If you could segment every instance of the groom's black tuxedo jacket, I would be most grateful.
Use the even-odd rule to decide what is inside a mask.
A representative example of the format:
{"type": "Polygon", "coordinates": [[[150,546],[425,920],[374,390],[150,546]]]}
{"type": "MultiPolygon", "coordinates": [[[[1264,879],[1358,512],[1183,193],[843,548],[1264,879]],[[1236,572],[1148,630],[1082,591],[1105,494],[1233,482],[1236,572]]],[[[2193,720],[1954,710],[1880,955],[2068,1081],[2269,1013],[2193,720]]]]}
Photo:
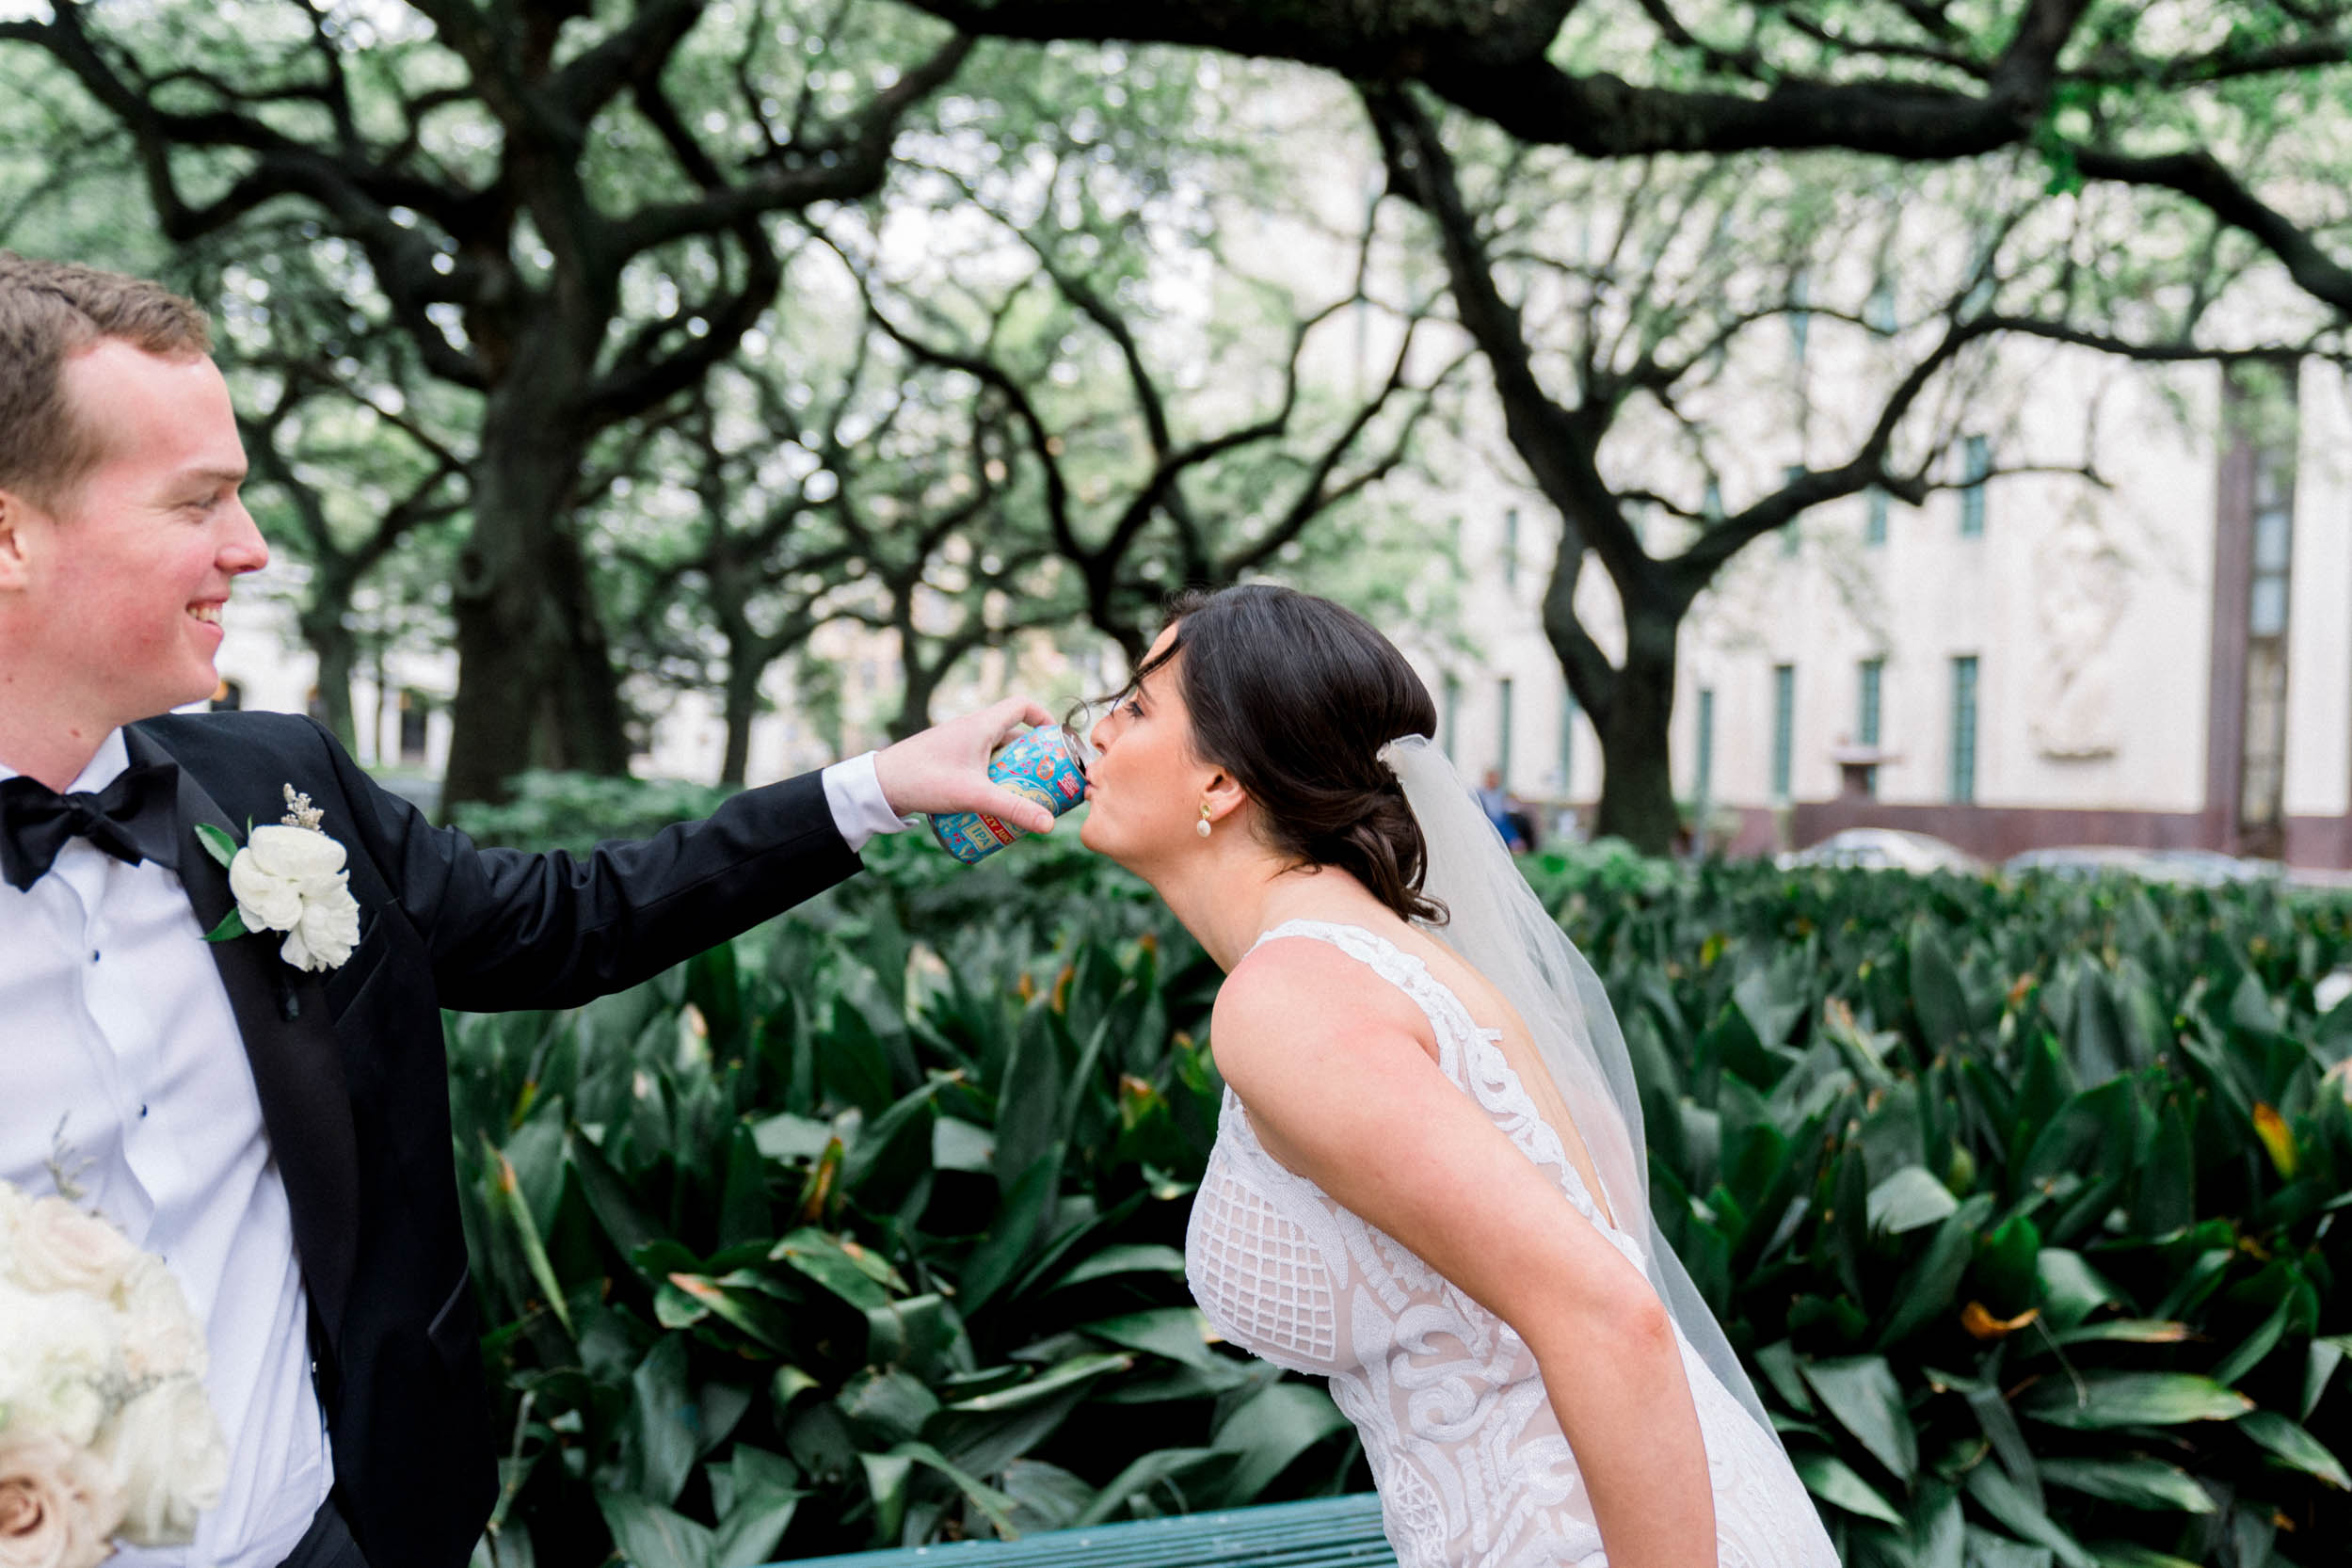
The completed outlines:
{"type": "Polygon", "coordinates": [[[836,829],[817,774],[736,795],[706,822],[673,827],[644,842],[605,844],[586,858],[478,848],[372,782],[320,726],[298,716],[239,713],[158,718],[126,731],[132,760],[179,763],[178,870],[202,928],[210,931],[232,905],[224,871],[198,846],[194,825],[207,821],[236,834],[283,817],[287,783],[325,812],[321,827],[348,849],[349,888],[361,907],[361,939],[346,964],[324,975],[299,972],[278,958],[278,937],[253,936],[212,944],[260,1095],[267,1132],[290,1199],[294,1238],[312,1310],[319,1390],[329,1427],[340,1507],[375,1568],[438,1568],[464,1564],[487,1519],[496,1484],[476,1317],[456,1196],[440,1008],[479,1011],[567,1007],[638,982],[843,880],[861,866],[836,829]]]}

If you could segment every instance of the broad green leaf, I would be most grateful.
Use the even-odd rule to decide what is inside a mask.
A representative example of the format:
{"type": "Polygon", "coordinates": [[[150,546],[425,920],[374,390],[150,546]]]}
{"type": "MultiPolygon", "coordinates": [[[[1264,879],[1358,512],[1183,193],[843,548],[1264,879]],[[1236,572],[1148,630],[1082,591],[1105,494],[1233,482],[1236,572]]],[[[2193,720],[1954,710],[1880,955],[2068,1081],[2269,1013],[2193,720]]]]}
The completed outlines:
{"type": "Polygon", "coordinates": [[[481,1138],[488,1158],[488,1172],[498,1211],[511,1224],[530,1273],[568,1336],[575,1333],[568,1304],[546,1250],[540,1229],[524,1196],[516,1168],[504,1152],[490,1144],[487,1132],[481,1138]]]}
{"type": "Polygon", "coordinates": [[[2154,1319],[2116,1319],[2094,1323],[2088,1323],[2055,1333],[2052,1336],[2060,1346],[2080,1342],[2117,1341],[2141,1343],[2181,1343],[2191,1337],[2187,1325],[2176,1320],[2154,1319]]]}
{"type": "Polygon", "coordinates": [[[873,1540],[876,1547],[898,1544],[915,1460],[908,1454],[859,1452],[857,1456],[873,1507],[875,1523],[873,1540]]]}
{"type": "Polygon", "coordinates": [[[683,1488],[699,1451],[700,1413],[687,1383],[688,1347],[683,1335],[665,1334],[647,1353],[631,1377],[625,1445],[634,1457],[635,1490],[653,1501],[673,1504],[683,1488]]]}
{"type": "Polygon", "coordinates": [[[834,1401],[861,1439],[879,1448],[892,1448],[918,1434],[941,1403],[921,1381],[904,1371],[869,1368],[851,1378],[834,1401]]]}
{"type": "Polygon", "coordinates": [[[2300,1414],[2303,1420],[2308,1421],[2327,1389],[2336,1369],[2344,1361],[2345,1351],[2341,1338],[2319,1338],[2312,1341],[2308,1351],[2305,1381],[2300,1414]]]}
{"type": "Polygon", "coordinates": [[[2210,1375],[2215,1382],[2227,1385],[2234,1385],[2274,1350],[2286,1331],[2294,1316],[2296,1297],[2290,1290],[2258,1328],[2212,1368],[2210,1375]]]}
{"type": "Polygon", "coordinates": [[[1226,1450],[1212,1448],[1164,1448],[1144,1454],[1128,1464],[1072,1523],[1072,1528],[1087,1528],[1119,1516],[1135,1496],[1150,1494],[1154,1488],[1208,1467],[1230,1465],[1234,1456],[1226,1450]]]}
{"type": "Polygon", "coordinates": [[[1219,1359],[1209,1344],[1208,1320],[1196,1306],[1157,1308],[1092,1321],[1080,1326],[1080,1332],[1128,1349],[1141,1351],[1198,1367],[1208,1365],[1219,1359]]]}
{"type": "Polygon", "coordinates": [[[1880,1520],[1900,1529],[1906,1521],[1882,1496],[1847,1464],[1832,1456],[1809,1453],[1794,1456],[1795,1467],[1809,1490],[1816,1496],[1859,1516],[1880,1520]]]}
{"type": "Polygon", "coordinates": [[[977,1480],[929,1445],[911,1441],[903,1443],[891,1451],[896,1455],[903,1455],[947,1477],[988,1521],[1001,1539],[1016,1539],[1019,1533],[1012,1519],[1013,1498],[977,1480]]]}
{"type": "Polygon", "coordinates": [[[2051,1459],[2040,1461],[2040,1473],[2047,1484],[2136,1509],[2172,1511],[2201,1514],[2215,1512],[2214,1498],[2184,1471],[2153,1458],[2136,1457],[2113,1460],[2051,1459]]]}
{"type": "Polygon", "coordinates": [[[1005,1192],[991,1228],[967,1260],[961,1279],[960,1310],[977,1323],[982,1307],[1003,1288],[1037,1242],[1058,1203],[1063,1150],[1055,1144],[1005,1192]]]}
{"type": "Polygon", "coordinates": [[[1876,1355],[1800,1363],[1804,1377],[1829,1412],[1887,1469],[1907,1484],[1914,1478],[1917,1463],[1916,1434],[1893,1371],[1883,1357],[1876,1355]]]}
{"type": "Polygon", "coordinates": [[[804,1227],[778,1240],[769,1254],[772,1260],[782,1262],[811,1279],[862,1314],[888,1308],[890,1298],[886,1290],[848,1250],[848,1244],[822,1231],[804,1227]]]}
{"type": "Polygon", "coordinates": [[[1999,1523],[2033,1544],[2048,1548],[2067,1568],[2097,1568],[2093,1558],[2073,1537],[2050,1519],[2043,1507],[2020,1488],[2004,1468],[1979,1464],[1969,1472],[1965,1481],[1967,1493],[1999,1523]]]}
{"type": "Polygon", "coordinates": [[[1913,1164],[1902,1167],[1871,1189],[1867,1202],[1868,1222],[1872,1230],[1899,1234],[1942,1221],[1959,1208],[1959,1200],[1924,1166],[1913,1164]]]}
{"type": "Polygon", "coordinates": [[[2336,1456],[2301,1426],[2274,1412],[2257,1410],[2239,1418],[2238,1429],[2256,1443],[2295,1468],[2319,1479],[2338,1491],[2352,1488],[2352,1480],[2336,1456]]]}
{"type": "Polygon", "coordinates": [[[232,907],[218,923],[204,935],[204,941],[216,943],[233,940],[250,934],[238,908],[232,907]]]}
{"type": "Polygon", "coordinates": [[[1321,1388],[1300,1383],[1276,1383],[1237,1406],[1219,1423],[1212,1437],[1212,1447],[1238,1456],[1224,1486],[1226,1506],[1241,1506],[1255,1500],[1298,1457],[1318,1443],[1347,1427],[1347,1420],[1321,1388]]]}
{"type": "Polygon", "coordinates": [[[2254,1409],[2251,1400],[2207,1378],[2179,1372],[2094,1371],[2073,1375],[2046,1375],[2017,1402],[2021,1412],[2045,1423],[2073,1430],[2098,1430],[2116,1427],[2173,1425],[2196,1421],[2234,1419],[2254,1409]]]}
{"type": "Polygon", "coordinates": [[[775,1548],[808,1490],[800,1485],[796,1468],[783,1457],[739,1442],[727,1465],[706,1465],[719,1525],[713,1546],[714,1568],[754,1568],[772,1560],[775,1548]]]}
{"type": "Polygon", "coordinates": [[[1941,1223],[1917,1261],[1897,1281],[1889,1298],[1893,1304],[1876,1341],[1878,1348],[1888,1348],[1953,1309],[1955,1293],[1975,1252],[1976,1233],[1992,1208],[1993,1197],[1980,1192],[1969,1198],[1941,1223]]]}
{"type": "Polygon", "coordinates": [[[1914,922],[1908,939],[1911,999],[1930,1053],[1949,1052],[1965,1041],[1969,1033],[1968,1011],[1961,985],[1946,949],[1934,926],[1924,920],[1914,922]]]}
{"type": "Polygon", "coordinates": [[[1181,1278],[1186,1269],[1182,1252],[1173,1247],[1160,1244],[1129,1244],[1107,1246],[1082,1258],[1052,1282],[1048,1289],[1056,1289],[1118,1274],[1153,1273],[1181,1278]]]}
{"type": "Polygon", "coordinates": [[[2103,1568],[2200,1568],[2200,1564],[2189,1560],[2158,1551],[2132,1542],[2108,1541],[2096,1544],[2092,1548],[2103,1568]]]}
{"type": "Polygon", "coordinates": [[[936,1169],[986,1174],[992,1170],[995,1144],[994,1136],[985,1128],[955,1117],[943,1115],[932,1125],[933,1165],[936,1169]]]}
{"type": "Polygon", "coordinates": [[[632,1568],[715,1568],[713,1537],[710,1528],[641,1496],[598,1489],[595,1498],[624,1562],[632,1568]]]}
{"type": "Polygon", "coordinates": [[[993,1413],[1016,1409],[1035,1402],[1070,1386],[1133,1365],[1132,1355],[1102,1353],[1078,1356],[1059,1364],[1038,1377],[1005,1389],[953,1401],[946,1406],[948,1410],[970,1413],[993,1413]]]}
{"type": "Polygon", "coordinates": [[[2120,1301],[2120,1292],[2075,1251],[2057,1247],[2043,1247],[2035,1260],[2035,1273],[2045,1322],[2056,1333],[2073,1328],[2100,1307],[2120,1301]]]}

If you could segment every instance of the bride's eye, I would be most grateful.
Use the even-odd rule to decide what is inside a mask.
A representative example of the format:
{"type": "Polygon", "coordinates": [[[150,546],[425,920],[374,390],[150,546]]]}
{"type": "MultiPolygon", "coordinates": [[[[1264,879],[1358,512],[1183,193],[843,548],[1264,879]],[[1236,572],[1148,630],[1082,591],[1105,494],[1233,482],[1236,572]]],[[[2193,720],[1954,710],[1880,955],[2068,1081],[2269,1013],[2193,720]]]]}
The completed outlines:
{"type": "Polygon", "coordinates": [[[1130,717],[1139,719],[1143,717],[1143,711],[1138,700],[1131,698],[1122,705],[1122,711],[1130,717]]]}

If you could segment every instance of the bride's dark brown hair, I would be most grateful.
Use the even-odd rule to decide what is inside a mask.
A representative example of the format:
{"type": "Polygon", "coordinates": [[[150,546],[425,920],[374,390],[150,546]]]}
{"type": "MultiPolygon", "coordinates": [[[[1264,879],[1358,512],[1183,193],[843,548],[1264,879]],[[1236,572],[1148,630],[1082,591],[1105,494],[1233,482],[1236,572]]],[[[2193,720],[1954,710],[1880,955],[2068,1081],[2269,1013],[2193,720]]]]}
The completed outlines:
{"type": "Polygon", "coordinates": [[[1177,594],[1165,608],[1174,635],[1165,648],[1139,667],[1129,688],[1174,658],[1197,756],[1232,775],[1260,808],[1261,831],[1274,849],[1303,866],[1333,866],[1347,871],[1400,917],[1442,924],[1444,906],[1420,893],[1428,866],[1425,840],[1394,772],[1376,755],[1387,742],[1410,735],[1433,736],[1438,715],[1426,687],[1397,648],[1360,616],[1331,601],[1270,584],[1177,594]]]}

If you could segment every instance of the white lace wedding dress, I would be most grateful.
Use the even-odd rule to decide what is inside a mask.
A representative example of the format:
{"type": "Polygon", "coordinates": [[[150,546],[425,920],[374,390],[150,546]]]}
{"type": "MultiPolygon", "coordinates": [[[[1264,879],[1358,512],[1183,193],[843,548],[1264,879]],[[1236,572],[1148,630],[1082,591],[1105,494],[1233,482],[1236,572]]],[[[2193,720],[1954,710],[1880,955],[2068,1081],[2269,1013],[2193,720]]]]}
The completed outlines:
{"type": "MultiPolygon", "coordinates": [[[[1186,1259],[1191,1288],[1212,1325],[1229,1341],[1287,1368],[1327,1377],[1334,1400],[1359,1431],[1383,1503],[1384,1529],[1402,1568],[1601,1568],[1608,1562],[1576,1460],[1561,1433],[1533,1357],[1517,1335],[1402,1246],[1274,1160],[1260,1144],[1238,1098],[1227,1089],[1212,1154],[1190,1220],[1186,1259]]],[[[1811,1501],[1783,1451],[1676,1332],[1707,1450],[1721,1568],[1837,1568],[1837,1558],[1811,1501]]],[[[1294,920],[1259,938],[1311,936],[1333,944],[1400,988],[1430,1018],[1445,1076],[1477,1101],[1528,1158],[1555,1175],[1561,1192],[1638,1269],[1643,1262],[1636,1240],[1606,1224],[1551,1127],[1542,1120],[1493,1032],[1479,1029],[1457,997],[1416,958],[1363,927],[1294,920]]]]}

